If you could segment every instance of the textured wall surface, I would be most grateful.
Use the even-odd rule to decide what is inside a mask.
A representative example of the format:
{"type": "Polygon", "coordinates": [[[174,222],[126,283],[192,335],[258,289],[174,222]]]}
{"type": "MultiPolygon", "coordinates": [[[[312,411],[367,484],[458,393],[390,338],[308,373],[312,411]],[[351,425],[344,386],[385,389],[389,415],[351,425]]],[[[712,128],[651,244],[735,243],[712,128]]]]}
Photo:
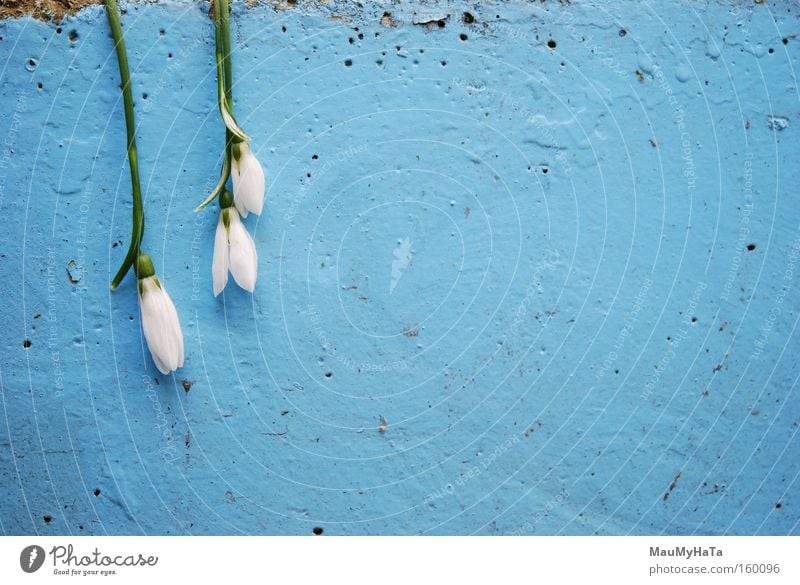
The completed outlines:
{"type": "Polygon", "coordinates": [[[174,377],[158,374],[143,343],[134,282],[130,275],[116,293],[108,286],[129,242],[131,202],[117,66],[102,7],[91,7],[55,25],[25,18],[1,22],[0,313],[0,532],[17,534],[338,534],[795,534],[800,533],[798,355],[800,284],[798,13],[794,2],[499,2],[304,2],[233,7],[236,112],[268,174],[265,214],[245,220],[259,247],[259,281],[253,297],[231,285],[217,300],[212,296],[210,267],[216,211],[192,212],[217,179],[223,135],[215,100],[212,27],[207,4],[163,0],[156,4],[128,4],[123,20],[132,67],[147,221],[145,244],[182,317],[187,363],[174,377]]]}

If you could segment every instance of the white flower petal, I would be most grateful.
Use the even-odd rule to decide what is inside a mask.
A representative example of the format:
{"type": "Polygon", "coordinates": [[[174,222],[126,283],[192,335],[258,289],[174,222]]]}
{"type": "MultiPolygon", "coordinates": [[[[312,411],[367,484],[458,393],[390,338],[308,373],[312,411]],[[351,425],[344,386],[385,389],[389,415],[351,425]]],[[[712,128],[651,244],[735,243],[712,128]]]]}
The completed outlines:
{"type": "MultiPolygon", "coordinates": [[[[214,297],[218,296],[225,287],[228,281],[229,259],[228,261],[229,253],[228,239],[223,219],[223,213],[221,210],[216,230],[212,266],[212,274],[214,297]]],[[[235,211],[232,215],[236,215],[235,211]]]]}
{"type": "Polygon", "coordinates": [[[252,293],[256,285],[258,263],[256,247],[252,238],[242,223],[237,213],[233,212],[230,216],[229,246],[230,253],[229,258],[230,270],[237,284],[242,288],[252,293]]]}
{"type": "Polygon", "coordinates": [[[233,184],[234,200],[236,206],[242,216],[246,218],[249,211],[260,215],[262,211],[265,193],[265,179],[263,169],[255,156],[250,149],[247,141],[237,144],[239,151],[239,159],[233,158],[231,175],[233,184]]]}
{"type": "Polygon", "coordinates": [[[173,371],[184,366],[184,342],[178,314],[175,306],[168,294],[163,289],[163,301],[168,323],[168,331],[171,335],[170,343],[170,347],[177,350],[171,354],[174,359],[171,363],[173,371]]]}
{"type": "Polygon", "coordinates": [[[184,360],[184,352],[183,337],[176,309],[170,297],[154,275],[139,280],[139,296],[143,331],[154,362],[159,369],[164,375],[183,366],[184,360]]]}
{"type": "Polygon", "coordinates": [[[239,164],[238,162],[234,160],[231,169],[231,176],[233,185],[234,197],[234,204],[241,217],[247,218],[248,214],[248,211],[245,206],[244,198],[241,194],[240,179],[239,164]],[[240,194],[237,198],[236,193],[240,193],[240,194]]]}

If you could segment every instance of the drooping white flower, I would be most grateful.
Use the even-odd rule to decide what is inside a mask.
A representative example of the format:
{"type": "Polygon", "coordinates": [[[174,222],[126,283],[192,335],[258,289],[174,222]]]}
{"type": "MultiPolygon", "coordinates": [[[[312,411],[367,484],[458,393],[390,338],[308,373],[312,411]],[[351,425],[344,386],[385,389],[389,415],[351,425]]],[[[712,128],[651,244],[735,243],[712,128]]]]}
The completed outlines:
{"type": "Polygon", "coordinates": [[[247,141],[233,144],[231,173],[235,205],[242,217],[247,217],[249,211],[258,215],[262,213],[265,191],[265,183],[264,172],[258,160],[249,148],[247,141]]]}
{"type": "Polygon", "coordinates": [[[138,288],[143,331],[154,362],[161,373],[167,374],[183,366],[184,362],[184,343],[178,315],[175,306],[157,276],[153,273],[151,264],[148,256],[149,270],[141,268],[144,262],[140,261],[138,288]]]}
{"type": "MultiPolygon", "coordinates": [[[[212,269],[214,296],[218,296],[227,284],[229,270],[238,285],[249,292],[253,292],[256,284],[258,263],[255,243],[240,219],[238,209],[228,202],[229,206],[221,209],[216,231],[212,269]]],[[[225,204],[225,199],[231,199],[228,191],[221,196],[221,204],[225,204]]]]}

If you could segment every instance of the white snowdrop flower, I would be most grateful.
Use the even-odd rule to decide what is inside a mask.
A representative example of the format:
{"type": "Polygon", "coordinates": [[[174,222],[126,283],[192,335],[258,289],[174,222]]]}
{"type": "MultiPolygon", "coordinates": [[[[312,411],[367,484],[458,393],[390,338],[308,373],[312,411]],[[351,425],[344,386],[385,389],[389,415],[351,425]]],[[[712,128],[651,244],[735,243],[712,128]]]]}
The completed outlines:
{"type": "Polygon", "coordinates": [[[220,203],[221,209],[216,231],[212,269],[214,296],[218,296],[225,287],[228,279],[228,271],[232,274],[237,284],[242,288],[252,293],[256,285],[258,264],[255,243],[243,224],[237,209],[233,204],[234,195],[225,190],[220,196],[220,203]]]}
{"type": "Polygon", "coordinates": [[[234,203],[242,217],[247,217],[249,211],[258,215],[262,212],[265,193],[265,181],[264,172],[260,163],[250,149],[247,141],[234,144],[232,148],[232,159],[231,174],[233,186],[234,203]]]}
{"type": "Polygon", "coordinates": [[[178,315],[174,304],[155,273],[149,256],[145,254],[140,254],[138,262],[138,289],[143,331],[154,362],[161,373],[167,374],[183,366],[184,362],[184,343],[178,315]]]}

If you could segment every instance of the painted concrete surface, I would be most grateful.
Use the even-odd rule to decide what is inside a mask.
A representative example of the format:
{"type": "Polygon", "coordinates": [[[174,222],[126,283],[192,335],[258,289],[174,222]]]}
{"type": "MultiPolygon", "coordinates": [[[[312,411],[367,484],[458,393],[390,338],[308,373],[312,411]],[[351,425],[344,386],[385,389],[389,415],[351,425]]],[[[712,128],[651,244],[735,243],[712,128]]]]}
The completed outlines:
{"type": "Polygon", "coordinates": [[[212,29],[205,4],[165,2],[128,6],[123,20],[132,64],[147,219],[145,245],[180,312],[186,341],[186,366],[172,377],[158,374],[144,346],[132,277],[112,294],[108,285],[128,243],[131,206],[117,70],[103,10],[95,6],[57,24],[24,19],[1,22],[2,96],[0,179],[2,335],[0,370],[0,531],[6,534],[313,534],[636,534],[798,534],[798,318],[800,245],[798,127],[798,8],[791,2],[470,2],[299,3],[233,7],[236,112],[268,174],[265,214],[246,219],[259,249],[259,281],[253,298],[232,285],[215,300],[210,270],[216,211],[192,212],[217,179],[223,134],[215,102],[212,29]]]}

